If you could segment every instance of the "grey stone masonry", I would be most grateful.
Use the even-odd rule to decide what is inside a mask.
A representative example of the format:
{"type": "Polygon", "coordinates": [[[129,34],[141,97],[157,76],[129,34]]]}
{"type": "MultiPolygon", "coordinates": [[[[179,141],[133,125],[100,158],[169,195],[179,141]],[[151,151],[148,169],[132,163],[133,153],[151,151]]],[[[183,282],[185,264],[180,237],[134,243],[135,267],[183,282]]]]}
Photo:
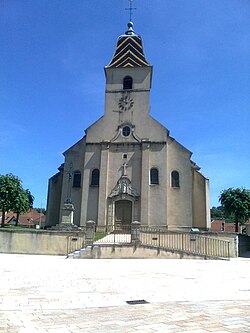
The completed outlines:
{"type": "Polygon", "coordinates": [[[63,208],[62,217],[61,223],[64,224],[64,223],[69,224],[73,224],[74,207],[73,204],[64,204],[63,208]]]}
{"type": "Polygon", "coordinates": [[[138,221],[133,221],[131,224],[131,242],[135,244],[139,244],[140,242],[140,229],[141,223],[138,221]]]}
{"type": "Polygon", "coordinates": [[[95,221],[90,220],[86,222],[86,233],[85,242],[85,246],[89,246],[93,244],[94,237],[95,233],[95,221]]]}
{"type": "Polygon", "coordinates": [[[71,204],[65,203],[62,210],[62,217],[60,223],[58,224],[54,227],[52,227],[52,229],[66,231],[70,231],[74,230],[79,229],[78,226],[74,225],[73,222],[74,212],[74,208],[73,204],[71,204]]]}

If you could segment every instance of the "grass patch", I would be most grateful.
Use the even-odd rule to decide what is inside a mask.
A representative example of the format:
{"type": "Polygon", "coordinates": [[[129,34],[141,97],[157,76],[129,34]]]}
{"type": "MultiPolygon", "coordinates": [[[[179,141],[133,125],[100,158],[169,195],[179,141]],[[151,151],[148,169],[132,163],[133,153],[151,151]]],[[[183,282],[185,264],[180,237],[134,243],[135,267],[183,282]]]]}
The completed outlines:
{"type": "Polygon", "coordinates": [[[94,237],[94,241],[96,241],[100,239],[105,237],[107,234],[105,233],[100,232],[96,232],[94,237]]]}
{"type": "Polygon", "coordinates": [[[35,231],[39,232],[40,231],[45,231],[42,229],[37,229],[33,227],[25,227],[21,226],[7,225],[5,223],[4,227],[1,227],[0,230],[15,230],[30,231],[35,231]]]}

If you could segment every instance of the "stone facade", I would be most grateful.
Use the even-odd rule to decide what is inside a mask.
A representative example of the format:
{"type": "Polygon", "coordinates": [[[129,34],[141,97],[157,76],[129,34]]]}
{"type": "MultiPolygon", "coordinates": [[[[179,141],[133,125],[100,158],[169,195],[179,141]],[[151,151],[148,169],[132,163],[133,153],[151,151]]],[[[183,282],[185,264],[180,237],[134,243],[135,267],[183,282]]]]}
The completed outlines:
{"type": "Polygon", "coordinates": [[[64,153],[65,160],[58,173],[50,179],[48,194],[47,221],[48,226],[56,225],[62,218],[63,205],[67,202],[72,202],[74,206],[74,224],[78,226],[84,226],[88,220],[95,220],[97,227],[111,226],[117,224],[129,224],[133,221],[140,221],[142,225],[159,226],[164,226],[171,230],[182,229],[189,230],[193,227],[207,229],[210,225],[208,179],[199,172],[199,168],[191,159],[192,153],[170,136],[168,129],[151,117],[149,113],[150,105],[150,93],[152,78],[152,66],[146,61],[143,50],[141,38],[133,30],[132,23],[128,23],[128,32],[118,38],[116,50],[110,64],[105,67],[106,82],[105,93],[105,114],[98,120],[85,130],[86,134],[83,138],[64,153]]]}

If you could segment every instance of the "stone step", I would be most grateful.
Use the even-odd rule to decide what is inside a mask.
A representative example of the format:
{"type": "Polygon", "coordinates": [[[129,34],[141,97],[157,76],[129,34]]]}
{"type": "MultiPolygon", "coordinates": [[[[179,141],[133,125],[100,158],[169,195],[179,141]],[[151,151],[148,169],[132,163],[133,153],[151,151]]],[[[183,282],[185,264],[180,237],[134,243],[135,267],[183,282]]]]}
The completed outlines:
{"type": "Polygon", "coordinates": [[[77,259],[81,258],[82,259],[86,258],[90,258],[91,250],[91,246],[87,246],[86,248],[83,248],[79,250],[75,251],[72,253],[68,254],[67,259],[77,259]]]}

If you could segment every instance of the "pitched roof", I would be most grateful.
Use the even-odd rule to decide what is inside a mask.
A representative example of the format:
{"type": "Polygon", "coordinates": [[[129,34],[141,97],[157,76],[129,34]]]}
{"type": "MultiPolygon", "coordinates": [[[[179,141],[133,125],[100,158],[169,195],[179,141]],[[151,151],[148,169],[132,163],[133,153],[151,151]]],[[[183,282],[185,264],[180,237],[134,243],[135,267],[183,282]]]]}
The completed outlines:
{"type": "MultiPolygon", "coordinates": [[[[10,211],[5,213],[5,218],[4,222],[5,224],[10,222],[14,217],[15,219],[16,214],[14,212],[10,211]]],[[[2,212],[0,212],[0,221],[2,218],[2,212]]]]}
{"type": "MultiPolygon", "coordinates": [[[[40,221],[43,222],[45,221],[46,217],[43,213],[39,213],[36,211],[37,210],[33,208],[28,211],[28,212],[20,214],[19,217],[18,225],[23,226],[32,226],[40,222],[40,221]]],[[[16,220],[16,214],[9,212],[7,215],[6,222],[4,223],[15,224],[16,220]]]]}

